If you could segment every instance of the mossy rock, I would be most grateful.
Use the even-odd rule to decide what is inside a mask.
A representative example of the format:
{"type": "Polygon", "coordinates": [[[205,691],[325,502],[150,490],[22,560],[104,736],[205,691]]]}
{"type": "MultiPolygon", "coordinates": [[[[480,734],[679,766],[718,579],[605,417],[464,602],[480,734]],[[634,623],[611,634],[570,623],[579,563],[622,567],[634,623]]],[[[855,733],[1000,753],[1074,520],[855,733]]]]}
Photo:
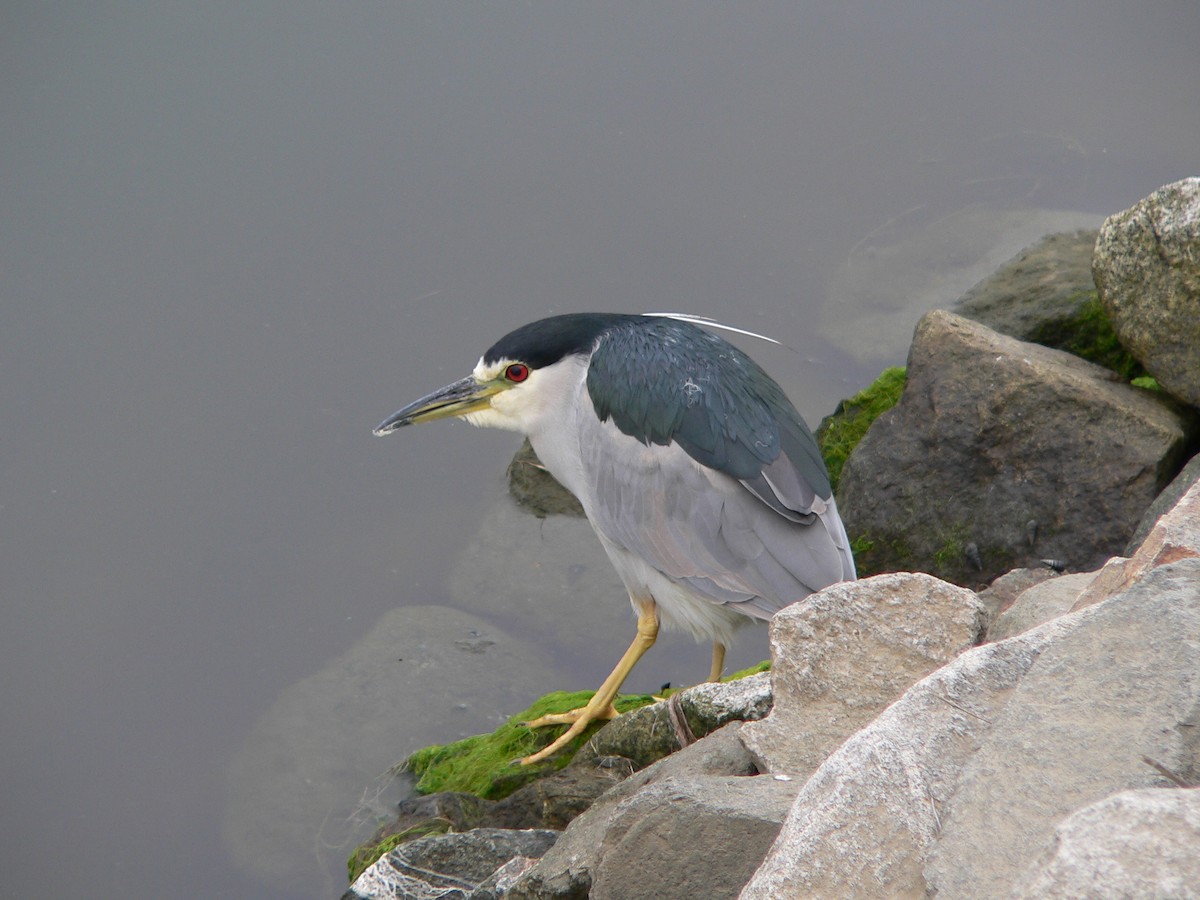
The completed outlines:
{"type": "MultiPolygon", "coordinates": [[[[451,744],[427,747],[411,755],[403,766],[418,776],[417,794],[437,794],[438,803],[433,811],[423,811],[424,818],[413,823],[410,815],[380,829],[373,839],[356,848],[346,863],[351,881],[383,855],[406,841],[435,833],[469,828],[486,818],[486,810],[500,808],[493,802],[509,796],[522,786],[564,768],[605,723],[597,723],[551,760],[536,766],[517,766],[514,761],[545,746],[562,732],[563,726],[530,730],[521,723],[548,713],[564,712],[586,704],[593,692],[553,692],[538,699],[534,704],[490,734],[474,736],[451,744]]],[[[632,712],[660,700],[650,695],[628,695],[617,698],[616,707],[623,713],[632,712]]],[[[770,661],[763,661],[722,678],[725,683],[770,670],[770,661]]],[[[679,689],[662,692],[668,697],[679,689]]]]}
{"type": "Polygon", "coordinates": [[[1146,376],[1145,370],[1120,343],[1095,290],[1078,293],[1074,315],[1069,318],[1044,322],[1029,336],[1031,342],[1066,351],[1116,372],[1125,381],[1140,380],[1146,376]]]}
{"type": "MultiPolygon", "coordinates": [[[[604,722],[596,723],[580,735],[563,751],[541,764],[526,766],[515,765],[516,761],[547,746],[565,730],[565,725],[531,729],[522,724],[546,714],[561,713],[586,705],[593,695],[592,691],[570,692],[557,691],[543,696],[490,734],[476,735],[450,744],[430,746],[417,751],[406,760],[403,766],[417,777],[416,790],[421,793],[448,791],[466,792],[490,800],[502,799],[523,785],[550,771],[561,769],[604,722]]],[[[615,704],[620,713],[653,703],[655,698],[649,695],[619,696],[615,704]]]]}
{"type": "Polygon", "coordinates": [[[840,401],[833,414],[824,418],[816,431],[816,438],[828,469],[831,483],[836,490],[844,464],[855,447],[878,416],[895,406],[902,394],[906,378],[906,370],[902,366],[885,369],[870,386],[851,397],[840,401]]]}
{"type": "MultiPolygon", "coordinates": [[[[595,723],[560,753],[539,765],[517,766],[514,761],[536,752],[550,743],[565,730],[565,725],[531,729],[522,724],[546,714],[566,712],[585,705],[593,695],[592,691],[560,692],[546,694],[490,734],[476,735],[450,744],[430,746],[417,751],[406,760],[404,767],[416,776],[416,791],[424,794],[447,791],[466,792],[488,800],[501,800],[523,785],[549,772],[563,768],[580,748],[605,722],[595,723]]],[[[644,694],[619,696],[615,702],[618,711],[624,713],[650,704],[662,698],[644,694]]],[[[769,670],[770,661],[764,661],[724,677],[722,681],[731,681],[769,670]]],[[[674,692],[667,690],[662,695],[667,696],[674,692]]]]}

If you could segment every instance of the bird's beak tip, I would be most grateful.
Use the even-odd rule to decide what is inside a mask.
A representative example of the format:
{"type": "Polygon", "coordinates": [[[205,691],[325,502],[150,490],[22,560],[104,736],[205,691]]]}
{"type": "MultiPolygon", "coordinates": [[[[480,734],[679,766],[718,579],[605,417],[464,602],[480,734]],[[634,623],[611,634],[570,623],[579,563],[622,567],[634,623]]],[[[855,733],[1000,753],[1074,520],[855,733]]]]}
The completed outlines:
{"type": "Polygon", "coordinates": [[[401,418],[395,415],[386,419],[373,429],[374,436],[382,437],[393,433],[411,422],[406,418],[401,418]]]}

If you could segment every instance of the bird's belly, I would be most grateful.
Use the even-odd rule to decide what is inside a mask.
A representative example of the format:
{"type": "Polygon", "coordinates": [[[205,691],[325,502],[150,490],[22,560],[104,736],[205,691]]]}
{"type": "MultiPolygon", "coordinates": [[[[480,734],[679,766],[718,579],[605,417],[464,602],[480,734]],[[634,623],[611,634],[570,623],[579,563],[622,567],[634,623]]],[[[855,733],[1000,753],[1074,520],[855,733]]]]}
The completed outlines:
{"type": "Polygon", "coordinates": [[[659,611],[660,624],[668,630],[690,633],[697,640],[718,641],[727,646],[731,643],[737,629],[748,622],[752,616],[738,610],[736,606],[719,603],[671,579],[651,566],[644,560],[615,544],[597,532],[603,546],[629,593],[636,614],[639,600],[652,599],[659,611]]]}

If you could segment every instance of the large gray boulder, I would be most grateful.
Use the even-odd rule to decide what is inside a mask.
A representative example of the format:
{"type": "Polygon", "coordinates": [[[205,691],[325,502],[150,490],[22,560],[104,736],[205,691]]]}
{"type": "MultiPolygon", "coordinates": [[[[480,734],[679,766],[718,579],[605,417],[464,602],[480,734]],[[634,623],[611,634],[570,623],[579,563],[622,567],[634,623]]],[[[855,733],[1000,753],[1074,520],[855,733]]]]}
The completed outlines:
{"type": "Polygon", "coordinates": [[[986,622],[984,609],[973,592],[921,573],[897,573],[831,586],[778,612],[770,624],[774,708],[766,719],[741,725],[741,735],[762,771],[806,778],[848,737],[869,722],[913,684],[979,641],[986,622]]]}
{"type": "Polygon", "coordinates": [[[1172,772],[1194,773],[1200,763],[1194,729],[1200,686],[1200,559],[1186,559],[1148,570],[1129,590],[1013,638],[971,650],[910,689],[903,697],[833,754],[804,785],[772,850],[741,896],[748,899],[787,896],[885,897],[938,895],[938,899],[1009,895],[1031,861],[1051,855],[1058,826],[1071,813],[1124,789],[1171,785],[1144,757],[1172,772]]]}
{"type": "Polygon", "coordinates": [[[1015,340],[955,314],[934,310],[918,323],[909,358],[907,383],[898,405],[878,418],[848,460],[841,476],[838,503],[849,534],[859,543],[858,560],[864,572],[922,570],[958,584],[978,586],[1011,569],[1047,558],[1065,561],[1074,570],[1094,569],[1123,549],[1140,515],[1178,470],[1194,421],[1156,393],[1117,382],[1109,371],[1067,353],[1015,340]]]}
{"type": "Polygon", "coordinates": [[[1099,232],[1092,268],[1101,299],[1121,343],[1134,355],[1167,392],[1193,406],[1200,406],[1200,178],[1189,178],[1161,188],[1131,208],[1107,219],[1099,232]]]}
{"type": "Polygon", "coordinates": [[[1021,900],[1060,900],[1100,895],[1141,900],[1200,898],[1200,790],[1159,789],[1127,790],[1074,813],[1056,828],[1053,852],[1049,859],[1032,867],[1013,894],[1021,900]]]}

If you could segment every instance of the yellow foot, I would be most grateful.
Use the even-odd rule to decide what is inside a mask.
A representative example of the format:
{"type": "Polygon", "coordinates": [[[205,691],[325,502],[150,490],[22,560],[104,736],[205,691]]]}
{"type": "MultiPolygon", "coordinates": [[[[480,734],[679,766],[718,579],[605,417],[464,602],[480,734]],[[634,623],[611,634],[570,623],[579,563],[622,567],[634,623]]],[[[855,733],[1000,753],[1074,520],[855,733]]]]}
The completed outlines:
{"type": "Polygon", "coordinates": [[[604,707],[595,709],[586,706],[566,713],[543,716],[533,722],[525,723],[528,727],[538,727],[542,725],[571,723],[569,728],[549,745],[536,753],[519,760],[521,765],[529,765],[543,761],[556,753],[567,745],[595,721],[606,720],[616,717],[617,713],[611,702],[604,707]]]}
{"type": "MultiPolygon", "coordinates": [[[[544,715],[534,720],[521,723],[526,727],[535,728],[553,725],[572,725],[589,712],[587,706],[574,709],[564,713],[544,715]]],[[[588,722],[604,719],[614,719],[620,714],[611,703],[607,709],[593,715],[588,716],[588,722]]]]}

